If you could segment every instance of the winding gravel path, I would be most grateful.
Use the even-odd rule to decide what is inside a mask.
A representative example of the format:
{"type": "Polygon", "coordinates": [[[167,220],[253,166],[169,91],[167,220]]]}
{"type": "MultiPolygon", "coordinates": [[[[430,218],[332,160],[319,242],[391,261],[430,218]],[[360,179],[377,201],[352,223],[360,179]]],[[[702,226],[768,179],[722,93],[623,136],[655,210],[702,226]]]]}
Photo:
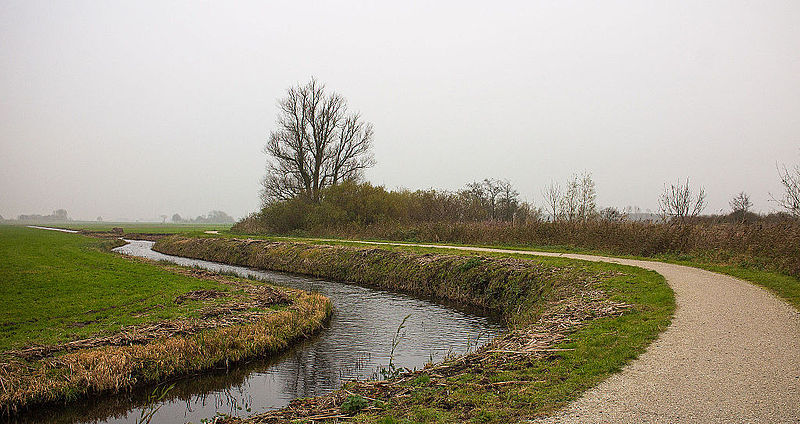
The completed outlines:
{"type": "MultiPolygon", "coordinates": [[[[740,423],[800,423],[800,312],[763,288],[732,277],[684,266],[656,262],[583,255],[423,244],[413,244],[420,247],[449,248],[482,252],[493,252],[565,257],[593,261],[603,261],[635,266],[656,271],[664,276],[675,293],[677,308],[671,325],[642,355],[617,374],[612,376],[554,415],[534,421],[538,423],[682,423],[687,422],[740,423]]],[[[367,242],[373,244],[408,245],[397,243],[367,242]]]]}

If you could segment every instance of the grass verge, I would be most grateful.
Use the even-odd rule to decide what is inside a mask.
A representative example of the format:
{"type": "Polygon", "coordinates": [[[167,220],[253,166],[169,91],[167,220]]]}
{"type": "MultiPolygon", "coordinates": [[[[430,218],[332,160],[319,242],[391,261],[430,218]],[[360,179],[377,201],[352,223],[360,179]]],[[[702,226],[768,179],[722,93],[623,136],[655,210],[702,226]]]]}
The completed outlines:
{"type": "Polygon", "coordinates": [[[410,373],[400,373],[385,381],[348,383],[343,389],[325,397],[293,400],[291,407],[242,420],[257,423],[351,419],[357,422],[514,422],[536,417],[568,403],[640,354],[668,325],[674,309],[674,296],[662,277],[654,272],[619,265],[552,258],[475,254],[420,248],[366,248],[218,238],[169,237],[158,241],[155,249],[165,253],[269,269],[303,273],[336,280],[356,282],[494,310],[509,322],[509,332],[472,355],[460,357],[410,373]]]}

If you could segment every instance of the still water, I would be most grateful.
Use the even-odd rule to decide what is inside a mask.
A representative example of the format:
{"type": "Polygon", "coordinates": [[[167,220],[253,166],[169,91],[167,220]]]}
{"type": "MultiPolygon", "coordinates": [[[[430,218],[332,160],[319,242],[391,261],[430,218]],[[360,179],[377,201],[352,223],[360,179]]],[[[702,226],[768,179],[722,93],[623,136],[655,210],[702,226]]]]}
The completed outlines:
{"type": "MultiPolygon", "coordinates": [[[[235,274],[245,277],[273,282],[285,286],[318,292],[330,298],[334,306],[334,315],[326,327],[317,334],[276,358],[255,361],[180,379],[172,382],[176,385],[161,402],[154,404],[159,407],[152,423],[198,423],[219,413],[234,415],[247,415],[285,406],[294,398],[324,394],[339,388],[344,381],[375,378],[377,369],[388,364],[392,338],[405,316],[410,314],[394,356],[395,366],[420,369],[429,361],[439,361],[448,355],[462,354],[484,344],[502,332],[502,325],[492,318],[402,294],[302,276],[246,268],[161,254],[152,250],[153,241],[129,241],[127,245],[114,250],[120,253],[235,274]]],[[[18,417],[13,422],[102,423],[136,423],[155,385],[129,393],[99,397],[62,407],[34,411],[18,417]]]]}

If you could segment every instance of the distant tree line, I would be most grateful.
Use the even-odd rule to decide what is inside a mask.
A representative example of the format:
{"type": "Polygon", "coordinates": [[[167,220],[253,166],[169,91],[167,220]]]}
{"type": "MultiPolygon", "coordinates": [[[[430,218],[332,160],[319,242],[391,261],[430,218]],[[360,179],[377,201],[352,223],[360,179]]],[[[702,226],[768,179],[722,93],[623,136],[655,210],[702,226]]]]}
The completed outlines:
{"type": "MultiPolygon", "coordinates": [[[[175,223],[220,223],[222,224],[235,222],[234,218],[223,211],[217,210],[212,210],[206,215],[200,215],[193,219],[191,218],[183,218],[178,213],[172,214],[171,221],[175,223]]],[[[163,216],[165,220],[167,216],[163,216]]]]}
{"type": "MultiPolygon", "coordinates": [[[[584,223],[596,221],[619,222],[629,220],[629,214],[613,207],[598,209],[595,182],[589,172],[573,174],[563,185],[552,181],[543,191],[544,209],[520,200],[518,191],[506,180],[488,178],[470,183],[458,191],[439,190],[391,191],[361,181],[363,171],[375,163],[372,152],[374,132],[372,124],[363,120],[358,112],[349,112],[347,101],[337,92],[327,92],[325,85],[312,78],[308,83],[292,86],[278,102],[279,110],[274,127],[263,150],[268,154],[267,172],[262,181],[262,209],[257,218],[270,228],[278,232],[320,227],[348,225],[369,225],[379,222],[493,222],[521,224],[545,220],[553,222],[584,223]]],[[[693,190],[688,177],[664,188],[658,199],[658,219],[664,223],[684,225],[698,220],[706,205],[706,193],[702,186],[693,190]]],[[[785,193],[772,200],[792,216],[800,217],[800,165],[791,168],[784,165],[777,170],[785,193]]],[[[742,192],[731,199],[730,221],[743,223],[758,217],[749,210],[752,206],[748,194],[742,192]]],[[[176,213],[172,221],[181,222],[176,213]]]]}
{"type": "Polygon", "coordinates": [[[71,221],[66,210],[64,209],[59,209],[54,211],[49,215],[29,214],[31,215],[19,215],[17,219],[20,221],[39,222],[64,222],[71,221]]]}

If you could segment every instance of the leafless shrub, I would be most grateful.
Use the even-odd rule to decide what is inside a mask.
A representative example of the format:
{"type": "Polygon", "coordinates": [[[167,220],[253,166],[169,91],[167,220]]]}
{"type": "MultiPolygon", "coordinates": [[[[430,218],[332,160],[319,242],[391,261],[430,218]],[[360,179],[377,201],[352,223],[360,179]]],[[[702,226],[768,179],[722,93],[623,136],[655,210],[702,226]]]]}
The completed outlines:
{"type": "Polygon", "coordinates": [[[582,174],[573,174],[567,182],[566,189],[562,191],[561,187],[557,183],[553,182],[543,190],[543,194],[548,208],[554,221],[565,220],[572,222],[586,222],[596,218],[597,214],[596,205],[596,193],[595,184],[590,173],[584,173],[582,174]]]}
{"type": "Polygon", "coordinates": [[[659,208],[662,219],[666,222],[671,222],[684,223],[690,218],[696,217],[701,213],[705,206],[705,193],[704,188],[700,187],[697,195],[693,194],[690,187],[688,177],[683,184],[679,178],[677,183],[665,188],[659,199],[659,208]]]}
{"type": "Polygon", "coordinates": [[[779,178],[784,189],[784,193],[782,197],[776,198],[772,196],[773,201],[786,210],[795,217],[800,217],[800,165],[796,165],[790,169],[785,165],[778,167],[779,178]]]}
{"type": "Polygon", "coordinates": [[[551,221],[555,222],[561,219],[562,205],[563,198],[562,195],[562,190],[559,184],[552,180],[549,185],[545,187],[542,193],[545,200],[545,203],[551,218],[551,221]]]}
{"type": "Polygon", "coordinates": [[[739,221],[743,223],[746,221],[749,212],[752,207],[752,203],[748,194],[744,192],[740,192],[740,193],[730,200],[729,204],[731,208],[733,217],[739,221]]]}

